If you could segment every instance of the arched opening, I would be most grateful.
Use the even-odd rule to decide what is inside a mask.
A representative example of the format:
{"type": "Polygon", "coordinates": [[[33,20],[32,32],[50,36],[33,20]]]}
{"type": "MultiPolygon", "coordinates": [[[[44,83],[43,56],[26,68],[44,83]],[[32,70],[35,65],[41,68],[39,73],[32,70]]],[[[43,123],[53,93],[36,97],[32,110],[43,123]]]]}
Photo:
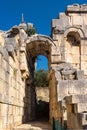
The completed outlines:
{"type": "MultiPolygon", "coordinates": [[[[28,63],[30,70],[30,76],[28,80],[27,78],[27,88],[26,86],[27,90],[26,88],[27,94],[28,95],[26,95],[28,99],[30,104],[27,108],[27,110],[29,113],[28,112],[29,116],[28,121],[31,120],[49,120],[49,88],[47,83],[46,82],[46,78],[48,71],[48,70],[44,70],[43,66],[44,67],[45,66],[40,65],[39,61],[37,60],[42,60],[38,58],[38,56],[34,56],[36,57],[30,57],[31,61],[30,59],[31,63],[30,61],[29,64],[28,63]],[[39,65],[39,66],[37,64],[37,67],[39,67],[38,70],[36,70],[36,62],[34,61],[37,61],[39,65]],[[29,91],[27,91],[28,90],[29,88],[29,91]]],[[[44,61],[44,59],[47,60],[47,58],[45,58],[43,59],[42,55],[39,55],[39,58],[41,56],[44,61]]],[[[46,66],[46,69],[48,68],[47,64],[46,66]]]]}
{"type": "MultiPolygon", "coordinates": [[[[45,60],[47,60],[46,70],[44,72],[49,70],[51,58],[51,51],[52,41],[48,42],[50,41],[46,38],[44,37],[42,37],[42,39],[38,36],[39,37],[35,39],[35,36],[33,41],[31,37],[31,39],[26,46],[26,52],[27,60],[29,71],[29,76],[26,81],[26,89],[25,87],[26,92],[25,97],[28,103],[26,107],[25,105],[25,115],[24,113],[26,120],[26,121],[37,120],[44,120],[45,118],[45,122],[47,120],[49,120],[49,98],[48,100],[49,96],[49,89],[47,88],[45,88],[49,86],[44,87],[46,86],[42,85],[44,86],[40,86],[43,88],[40,88],[38,92],[41,94],[41,93],[43,89],[43,95],[48,96],[47,99],[43,100],[44,98],[45,97],[40,97],[40,99],[38,98],[37,100],[35,78],[35,73],[34,73],[36,69],[36,61],[39,62],[40,62],[41,58],[38,57],[41,57],[39,56],[44,57],[45,60]]],[[[41,69],[42,72],[43,70],[42,65],[40,65],[41,69]]],[[[43,63],[43,67],[45,65],[44,61],[43,63]]],[[[42,76],[44,76],[43,74],[42,76]]]]}
{"type": "Polygon", "coordinates": [[[36,119],[39,120],[45,120],[45,121],[49,120],[49,90],[47,78],[48,72],[48,60],[46,56],[42,55],[38,55],[36,59],[35,69],[34,74],[35,85],[36,99],[36,119]]]}
{"type": "Polygon", "coordinates": [[[76,69],[81,69],[81,38],[78,32],[74,31],[72,31],[67,34],[66,46],[65,44],[66,48],[66,52],[65,54],[66,60],[67,62],[72,64],[76,69]]]}

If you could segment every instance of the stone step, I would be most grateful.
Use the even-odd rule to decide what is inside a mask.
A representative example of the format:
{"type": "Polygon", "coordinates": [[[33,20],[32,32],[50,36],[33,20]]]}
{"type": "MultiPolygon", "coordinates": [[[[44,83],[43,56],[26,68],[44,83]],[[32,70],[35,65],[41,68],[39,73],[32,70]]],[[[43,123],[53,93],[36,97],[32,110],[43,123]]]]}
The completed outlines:
{"type": "Polygon", "coordinates": [[[52,130],[52,128],[50,124],[46,122],[30,122],[32,123],[24,124],[23,124],[14,128],[13,130],[52,130]]]}

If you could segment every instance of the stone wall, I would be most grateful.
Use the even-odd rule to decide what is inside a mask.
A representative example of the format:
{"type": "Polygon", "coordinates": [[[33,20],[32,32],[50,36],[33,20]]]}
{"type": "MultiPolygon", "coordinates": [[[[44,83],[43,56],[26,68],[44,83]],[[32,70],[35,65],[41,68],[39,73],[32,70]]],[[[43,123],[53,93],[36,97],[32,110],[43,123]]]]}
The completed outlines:
{"type": "MultiPolygon", "coordinates": [[[[70,5],[72,6],[67,6],[65,13],[59,13],[59,15],[58,19],[53,19],[52,22],[52,37],[55,42],[56,42],[57,46],[57,50],[58,50],[60,54],[61,55],[57,57],[61,57],[61,60],[57,58],[57,62],[61,62],[60,61],[64,62],[64,61],[72,64],[72,66],[79,70],[79,69],[84,70],[84,74],[87,75],[87,69],[85,65],[86,64],[87,54],[86,49],[87,51],[87,44],[86,46],[87,38],[87,21],[86,23],[87,15],[87,5],[70,5]]],[[[55,55],[54,58],[52,59],[55,59],[55,55]]]]}
{"type": "Polygon", "coordinates": [[[23,62],[27,61],[26,60],[26,55],[24,55],[25,57],[23,58],[22,55],[23,51],[21,52],[20,48],[14,49],[15,47],[19,46],[18,43],[19,45],[17,38],[10,35],[13,34],[11,33],[7,34],[2,32],[0,35],[0,130],[12,130],[13,127],[18,125],[25,121],[26,121],[26,116],[24,112],[25,108],[27,104],[28,103],[24,101],[25,97],[25,78],[27,77],[22,74],[26,73],[21,71],[23,70],[27,72],[29,72],[26,70],[27,68],[24,63],[24,69],[23,67],[23,62]],[[23,59],[21,61],[21,56],[23,59]],[[16,45],[17,43],[17,46],[14,46],[16,45]],[[10,36],[8,37],[9,34],[10,36]],[[13,46],[12,43],[14,44],[13,46]],[[21,69],[22,67],[22,70],[21,69]]]}
{"type": "Polygon", "coordinates": [[[50,89],[51,93],[53,91],[53,95],[51,95],[51,99],[50,105],[54,104],[54,108],[55,109],[51,109],[52,106],[50,106],[50,110],[52,114],[50,116],[55,118],[61,125],[66,127],[66,126],[70,129],[87,129],[87,125],[86,116],[87,115],[86,104],[87,84],[87,66],[86,68],[87,61],[86,63],[87,56],[86,52],[87,48],[87,28],[86,30],[87,24],[87,20],[86,22],[87,16],[87,6],[85,3],[84,5],[74,4],[75,5],[71,5],[67,6],[65,13],[59,13],[59,17],[57,19],[53,19],[52,22],[52,37],[56,45],[56,48],[54,47],[51,48],[51,68],[54,72],[54,75],[50,73],[52,77],[50,80],[49,82],[53,82],[50,85],[50,89]],[[53,114],[56,109],[57,107],[57,116],[53,114]],[[57,94],[55,91],[53,90],[57,90],[57,94]],[[82,100],[84,96],[84,100],[82,102],[82,100]],[[56,107],[55,105],[54,101],[56,102],[56,107]],[[78,103],[77,98],[77,96],[79,101],[78,103]]]}
{"type": "Polygon", "coordinates": [[[49,81],[50,97],[50,120],[52,124],[53,118],[55,118],[61,126],[66,127],[66,125],[68,129],[81,129],[87,128],[87,123],[86,119],[87,111],[86,105],[87,91],[87,79],[84,78],[84,74],[83,71],[80,70],[78,71],[69,64],[64,63],[60,66],[56,66],[52,67],[52,71],[51,69],[48,76],[49,77],[49,81]]]}

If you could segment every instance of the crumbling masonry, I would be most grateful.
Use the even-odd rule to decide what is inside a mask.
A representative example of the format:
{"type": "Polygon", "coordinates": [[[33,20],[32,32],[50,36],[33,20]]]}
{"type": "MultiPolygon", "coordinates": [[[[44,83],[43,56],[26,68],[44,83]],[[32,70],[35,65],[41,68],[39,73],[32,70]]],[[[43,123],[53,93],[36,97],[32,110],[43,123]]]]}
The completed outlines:
{"type": "Polygon", "coordinates": [[[50,117],[49,117],[51,124],[54,117],[62,126],[66,126],[69,129],[83,129],[87,128],[87,5],[80,5],[76,4],[71,6],[67,6],[65,13],[60,13],[58,19],[52,19],[52,24],[51,39],[50,37],[38,34],[32,35],[30,38],[26,33],[26,29],[27,25],[23,22],[18,26],[15,26],[6,32],[0,30],[0,130],[13,130],[17,126],[25,122],[35,119],[35,95],[34,78],[35,60],[37,56],[41,54],[47,56],[49,63],[49,69],[48,78],[49,82],[50,100],[49,102],[50,106],[50,111],[49,109],[50,117]]]}

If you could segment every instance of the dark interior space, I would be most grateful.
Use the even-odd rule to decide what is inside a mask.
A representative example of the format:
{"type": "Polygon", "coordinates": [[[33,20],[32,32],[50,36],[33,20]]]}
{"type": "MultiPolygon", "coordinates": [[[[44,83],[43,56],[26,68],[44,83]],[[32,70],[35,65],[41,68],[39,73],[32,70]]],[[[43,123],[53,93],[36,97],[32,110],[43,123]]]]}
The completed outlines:
{"type": "Polygon", "coordinates": [[[43,120],[48,121],[49,119],[49,102],[44,101],[40,100],[38,102],[37,100],[36,109],[36,119],[39,120],[43,120]]]}

